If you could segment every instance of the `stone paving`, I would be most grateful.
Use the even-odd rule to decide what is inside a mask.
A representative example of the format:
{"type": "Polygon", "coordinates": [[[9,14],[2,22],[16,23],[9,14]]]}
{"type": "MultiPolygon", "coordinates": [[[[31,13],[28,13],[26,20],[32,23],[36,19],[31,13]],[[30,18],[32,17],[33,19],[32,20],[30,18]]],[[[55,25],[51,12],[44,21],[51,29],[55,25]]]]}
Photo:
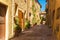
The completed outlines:
{"type": "Polygon", "coordinates": [[[12,40],[56,40],[56,37],[52,34],[52,30],[45,25],[38,25],[40,26],[37,25],[33,27],[28,30],[21,33],[20,34],[20,35],[11,39],[12,40]]]}

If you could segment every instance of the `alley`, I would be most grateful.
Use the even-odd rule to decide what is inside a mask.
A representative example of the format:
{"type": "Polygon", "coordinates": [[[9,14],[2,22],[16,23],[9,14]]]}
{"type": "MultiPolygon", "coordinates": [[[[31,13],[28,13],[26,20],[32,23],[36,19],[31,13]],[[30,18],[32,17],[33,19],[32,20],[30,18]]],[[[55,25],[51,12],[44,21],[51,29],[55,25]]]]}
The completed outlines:
{"type": "Polygon", "coordinates": [[[38,25],[40,26],[37,25],[31,28],[26,31],[23,32],[17,37],[12,38],[11,40],[56,40],[55,36],[53,35],[52,34],[52,30],[50,29],[45,25],[38,25]]]}

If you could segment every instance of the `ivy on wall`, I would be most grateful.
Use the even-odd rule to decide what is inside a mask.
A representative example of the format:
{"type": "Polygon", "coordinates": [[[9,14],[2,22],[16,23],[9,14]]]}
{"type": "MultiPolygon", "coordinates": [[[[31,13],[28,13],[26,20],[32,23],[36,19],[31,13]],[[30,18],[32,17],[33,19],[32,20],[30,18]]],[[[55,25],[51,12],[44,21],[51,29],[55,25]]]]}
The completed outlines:
{"type": "Polygon", "coordinates": [[[35,3],[34,5],[34,0],[32,0],[32,10],[34,14],[36,12],[35,3]]]}
{"type": "Polygon", "coordinates": [[[36,22],[36,17],[34,16],[36,16],[35,12],[36,12],[35,4],[34,0],[32,0],[32,8],[33,16],[32,23],[35,24],[36,22]]]}

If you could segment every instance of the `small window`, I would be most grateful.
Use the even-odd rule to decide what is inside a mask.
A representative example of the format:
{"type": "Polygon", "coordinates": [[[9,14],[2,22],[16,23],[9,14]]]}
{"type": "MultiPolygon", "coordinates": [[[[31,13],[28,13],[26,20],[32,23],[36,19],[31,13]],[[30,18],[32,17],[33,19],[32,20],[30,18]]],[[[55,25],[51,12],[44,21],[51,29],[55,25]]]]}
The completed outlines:
{"type": "Polygon", "coordinates": [[[56,15],[57,13],[56,18],[57,19],[59,19],[60,17],[60,7],[59,9],[58,7],[56,15]]]}
{"type": "Polygon", "coordinates": [[[56,31],[59,32],[59,25],[56,26],[56,31]]]}
{"type": "Polygon", "coordinates": [[[26,0],[23,1],[26,3],[26,0]]]}
{"type": "Polygon", "coordinates": [[[31,16],[31,13],[29,13],[29,16],[31,16]]]}
{"type": "Polygon", "coordinates": [[[59,24],[57,24],[54,32],[55,32],[56,35],[59,31],[59,24]]]}

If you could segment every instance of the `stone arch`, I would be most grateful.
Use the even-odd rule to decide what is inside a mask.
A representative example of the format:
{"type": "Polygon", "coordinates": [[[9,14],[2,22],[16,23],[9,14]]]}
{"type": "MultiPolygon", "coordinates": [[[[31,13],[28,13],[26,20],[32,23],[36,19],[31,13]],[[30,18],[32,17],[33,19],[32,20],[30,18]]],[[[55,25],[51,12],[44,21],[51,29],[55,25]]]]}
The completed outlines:
{"type": "Polygon", "coordinates": [[[6,5],[2,3],[0,3],[0,40],[5,40],[5,37],[6,33],[5,35],[6,29],[6,15],[7,9],[7,5],[6,5]]]}

